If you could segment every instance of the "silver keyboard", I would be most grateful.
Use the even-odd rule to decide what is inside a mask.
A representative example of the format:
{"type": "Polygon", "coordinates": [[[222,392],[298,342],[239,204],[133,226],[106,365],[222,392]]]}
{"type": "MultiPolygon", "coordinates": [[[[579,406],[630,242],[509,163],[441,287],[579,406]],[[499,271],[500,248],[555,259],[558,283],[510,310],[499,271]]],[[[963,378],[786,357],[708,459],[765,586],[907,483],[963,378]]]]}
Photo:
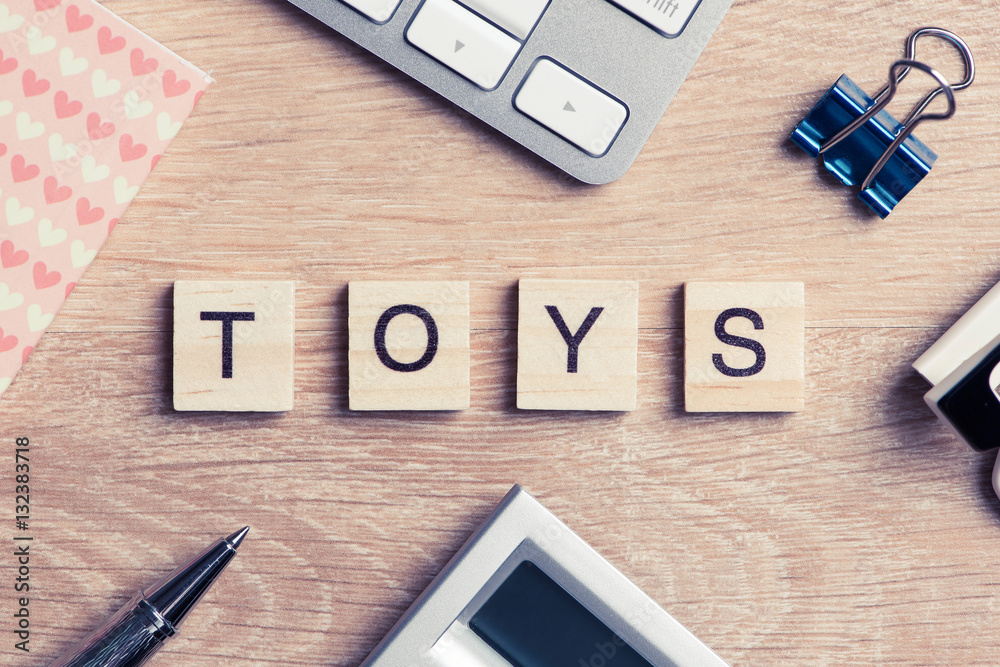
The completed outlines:
{"type": "Polygon", "coordinates": [[[730,6],[732,0],[438,0],[288,0],[321,21],[581,181],[597,184],[610,182],[622,176],[632,164],[730,6]]]}

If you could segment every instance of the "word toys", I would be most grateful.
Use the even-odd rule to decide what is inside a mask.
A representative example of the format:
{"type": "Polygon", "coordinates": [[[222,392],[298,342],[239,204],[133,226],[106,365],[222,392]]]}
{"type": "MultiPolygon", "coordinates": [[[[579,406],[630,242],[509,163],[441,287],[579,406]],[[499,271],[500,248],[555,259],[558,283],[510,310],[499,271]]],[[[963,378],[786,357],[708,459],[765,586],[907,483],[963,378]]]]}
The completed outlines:
{"type": "MultiPolygon", "coordinates": [[[[525,410],[633,411],[638,405],[639,287],[636,281],[522,279],[518,289],[517,408],[525,410]]],[[[356,411],[397,410],[459,411],[470,408],[470,285],[462,281],[352,281],[348,289],[348,351],[349,409],[356,411]]],[[[177,281],[174,290],[174,408],[179,411],[287,411],[293,408],[294,374],[294,283],[286,281],[177,281]]],[[[804,289],[802,283],[689,283],[686,288],[685,345],[686,364],[685,381],[686,409],[692,412],[800,411],[804,405],[804,289]]]]}

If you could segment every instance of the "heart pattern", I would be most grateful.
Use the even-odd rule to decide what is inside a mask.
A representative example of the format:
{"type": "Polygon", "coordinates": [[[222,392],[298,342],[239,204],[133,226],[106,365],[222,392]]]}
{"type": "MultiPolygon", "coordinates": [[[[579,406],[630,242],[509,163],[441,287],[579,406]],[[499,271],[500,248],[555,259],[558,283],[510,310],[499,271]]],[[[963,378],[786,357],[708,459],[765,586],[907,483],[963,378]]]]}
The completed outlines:
{"type": "Polygon", "coordinates": [[[145,59],[144,53],[141,48],[136,48],[131,51],[130,57],[131,69],[134,76],[141,76],[155,71],[158,67],[158,61],[154,58],[145,59]]]}
{"type": "Polygon", "coordinates": [[[45,289],[57,285],[61,280],[61,274],[57,271],[48,272],[45,262],[36,262],[33,268],[33,281],[37,290],[45,289]]]}
{"type": "Polygon", "coordinates": [[[71,261],[74,268],[80,268],[85,267],[93,261],[97,253],[96,249],[87,250],[82,240],[76,240],[71,245],[71,261]]]}
{"type": "Polygon", "coordinates": [[[105,180],[110,174],[110,167],[98,164],[93,156],[89,155],[83,158],[81,166],[81,170],[83,181],[88,184],[95,183],[105,180]]]}
{"type": "Polygon", "coordinates": [[[20,307],[24,300],[23,294],[12,291],[6,283],[0,282],[0,312],[13,310],[20,307]]]}
{"type": "Polygon", "coordinates": [[[43,312],[41,306],[37,304],[33,304],[27,308],[27,321],[29,331],[33,333],[44,331],[54,318],[54,314],[47,314],[43,312]]]}
{"type": "Polygon", "coordinates": [[[2,50],[0,50],[0,75],[8,74],[15,71],[18,66],[18,62],[14,57],[5,58],[2,50]]]}
{"type": "Polygon", "coordinates": [[[18,345],[18,338],[13,335],[5,336],[2,328],[0,328],[0,353],[12,350],[18,345]]]}
{"type": "Polygon", "coordinates": [[[130,91],[124,98],[124,104],[126,116],[129,120],[135,120],[147,116],[153,112],[153,105],[151,101],[147,100],[140,100],[138,93],[134,91],[130,91]]]}
{"type": "Polygon", "coordinates": [[[29,113],[21,111],[17,114],[16,123],[16,127],[18,138],[23,141],[33,139],[42,136],[46,129],[45,124],[39,121],[33,121],[29,113]]]}
{"type": "Polygon", "coordinates": [[[38,55],[47,53],[56,48],[57,42],[53,37],[45,35],[38,26],[32,26],[27,32],[25,36],[28,44],[28,51],[30,55],[38,55]]]}
{"type": "Polygon", "coordinates": [[[110,122],[102,122],[99,114],[95,113],[90,113],[87,118],[87,137],[93,141],[98,141],[114,134],[115,130],[115,125],[110,122]]]}
{"type": "Polygon", "coordinates": [[[81,13],[80,9],[75,5],[70,5],[66,11],[66,24],[69,33],[74,33],[89,29],[93,24],[94,20],[92,16],[81,13]]]}
{"type": "Polygon", "coordinates": [[[45,262],[35,262],[35,266],[31,271],[31,276],[35,284],[35,289],[46,289],[58,285],[60,280],[62,280],[62,275],[57,271],[49,271],[49,267],[45,266],[45,262]]]}
{"type": "Polygon", "coordinates": [[[24,16],[11,13],[9,9],[6,5],[0,5],[0,34],[12,32],[21,28],[24,24],[24,16]]]}
{"type": "Polygon", "coordinates": [[[75,116],[81,112],[83,108],[82,102],[70,100],[68,94],[64,91],[60,91],[55,94],[54,102],[55,110],[57,118],[62,119],[69,118],[75,116]]]}
{"type": "Polygon", "coordinates": [[[60,71],[64,77],[69,77],[79,74],[87,70],[89,66],[89,61],[83,57],[76,57],[73,51],[70,47],[65,47],[60,52],[60,71]]]}
{"type": "Polygon", "coordinates": [[[168,98],[184,94],[189,91],[191,85],[189,81],[178,79],[176,73],[172,70],[168,70],[164,73],[163,84],[164,93],[168,98]]]}
{"type": "Polygon", "coordinates": [[[164,111],[157,116],[157,127],[158,135],[161,140],[168,140],[174,138],[180,129],[182,122],[173,122],[168,112],[164,111]]]}
{"type": "Polygon", "coordinates": [[[98,32],[98,42],[99,50],[102,55],[107,55],[119,51],[125,47],[127,41],[122,37],[117,37],[113,36],[111,29],[105,26],[100,28],[98,32]]]}
{"type": "Polygon", "coordinates": [[[101,220],[104,216],[104,209],[99,207],[91,207],[89,200],[85,197],[78,200],[76,209],[77,213],[77,219],[80,226],[85,225],[92,224],[101,220]]]}
{"type": "Polygon", "coordinates": [[[34,71],[29,69],[25,71],[22,77],[22,87],[25,97],[32,97],[41,95],[48,91],[51,85],[47,79],[40,79],[34,71]]]}
{"type": "Polygon", "coordinates": [[[30,207],[21,205],[18,197],[9,197],[6,202],[5,208],[7,224],[8,227],[15,227],[29,222],[34,219],[35,213],[34,209],[30,207]]]}
{"type": "Polygon", "coordinates": [[[131,201],[138,193],[138,186],[129,186],[127,179],[123,176],[118,176],[114,182],[114,187],[115,201],[120,204],[125,204],[131,201]]]}
{"type": "Polygon", "coordinates": [[[40,174],[40,168],[36,164],[28,164],[23,155],[15,155],[11,161],[11,169],[12,177],[15,183],[20,183],[32,180],[40,174]]]}
{"type": "Polygon", "coordinates": [[[97,0],[0,0],[0,92],[0,156],[0,366],[0,395],[7,388],[127,208],[208,85],[209,77],[101,7],[97,0]]]}
{"type": "Polygon", "coordinates": [[[123,162],[127,162],[139,159],[146,155],[148,149],[146,145],[142,144],[135,144],[131,135],[125,134],[120,139],[119,143],[120,155],[123,162]]]}
{"type": "Polygon", "coordinates": [[[121,81],[109,77],[103,69],[96,69],[92,76],[92,88],[94,97],[99,98],[109,97],[118,93],[121,89],[121,81]]]}
{"type": "Polygon", "coordinates": [[[66,161],[77,156],[77,146],[64,142],[63,138],[59,133],[55,133],[49,136],[49,144],[50,158],[53,163],[66,161]]]}
{"type": "Polygon", "coordinates": [[[53,224],[50,219],[45,218],[39,221],[37,229],[37,233],[40,246],[44,248],[58,245],[66,241],[68,235],[66,230],[54,228],[53,224]]]}
{"type": "Polygon", "coordinates": [[[29,256],[27,252],[23,250],[17,250],[14,245],[13,241],[9,240],[5,240],[0,245],[0,265],[4,268],[13,268],[28,262],[29,256]]]}
{"type": "Polygon", "coordinates": [[[73,192],[71,188],[67,186],[60,187],[55,177],[50,176],[45,179],[44,186],[44,195],[47,204],[53,204],[62,202],[68,199],[72,196],[73,192]]]}

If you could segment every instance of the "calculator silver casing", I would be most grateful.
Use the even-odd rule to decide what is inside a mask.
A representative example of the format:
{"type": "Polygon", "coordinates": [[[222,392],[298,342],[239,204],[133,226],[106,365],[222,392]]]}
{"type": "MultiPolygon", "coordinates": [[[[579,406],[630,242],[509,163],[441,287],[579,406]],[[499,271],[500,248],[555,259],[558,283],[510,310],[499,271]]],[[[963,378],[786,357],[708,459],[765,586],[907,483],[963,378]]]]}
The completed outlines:
{"type": "Polygon", "coordinates": [[[412,605],[360,667],[419,667],[421,660],[456,620],[466,624],[521,562],[529,559],[655,667],[726,667],[726,663],[521,487],[516,484],[480,528],[476,531],[412,605]]]}
{"type": "Polygon", "coordinates": [[[339,0],[288,0],[326,24],[577,179],[594,185],[615,181],[631,166],[727,11],[733,0],[702,0],[683,31],[676,37],[666,37],[607,0],[552,0],[497,89],[485,91],[408,43],[404,34],[411,17],[421,4],[421,0],[403,0],[389,21],[379,25],[339,0]],[[549,57],[627,105],[628,120],[606,154],[600,157],[590,156],[555,133],[519,112],[512,103],[513,97],[534,62],[541,57],[549,57]]]}

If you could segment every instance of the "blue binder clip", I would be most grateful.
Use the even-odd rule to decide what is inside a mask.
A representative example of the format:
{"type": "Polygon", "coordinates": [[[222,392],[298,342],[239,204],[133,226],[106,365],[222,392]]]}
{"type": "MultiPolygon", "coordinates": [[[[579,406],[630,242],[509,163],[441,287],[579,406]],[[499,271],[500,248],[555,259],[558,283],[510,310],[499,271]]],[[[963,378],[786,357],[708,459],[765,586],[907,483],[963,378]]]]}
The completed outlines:
{"type": "Polygon", "coordinates": [[[949,119],[955,112],[954,92],[968,87],[973,81],[976,72],[973,57],[965,42],[952,32],[932,27],[915,30],[906,40],[905,58],[891,64],[888,84],[872,99],[846,75],[842,76],[792,132],[791,139],[813,157],[822,156],[825,167],[847,186],[860,186],[858,197],[884,219],[907,193],[930,171],[937,155],[911,133],[921,121],[949,119]],[[961,53],[965,66],[965,79],[953,87],[933,68],[914,59],[916,39],[925,35],[939,37],[953,44],[961,53]],[[938,86],[920,101],[901,124],[884,109],[894,96],[898,85],[912,69],[921,70],[935,79],[938,86]],[[941,92],[947,97],[947,112],[924,114],[924,110],[941,92]]]}

